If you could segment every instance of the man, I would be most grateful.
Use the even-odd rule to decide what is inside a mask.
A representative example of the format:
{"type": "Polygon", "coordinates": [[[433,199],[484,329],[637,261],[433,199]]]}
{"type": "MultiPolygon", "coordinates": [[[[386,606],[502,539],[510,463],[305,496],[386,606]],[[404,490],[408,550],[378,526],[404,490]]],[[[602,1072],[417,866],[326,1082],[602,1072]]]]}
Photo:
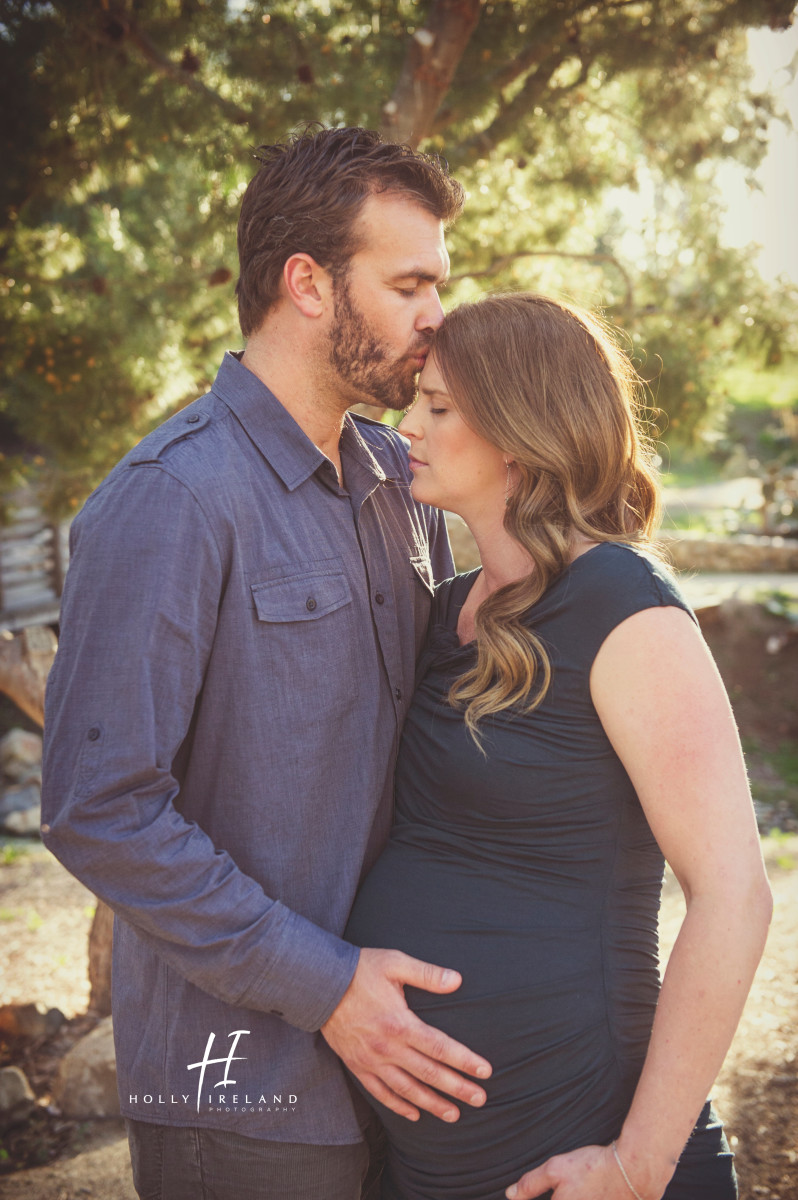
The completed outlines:
{"type": "Polygon", "coordinates": [[[403,984],[449,992],[461,982],[455,973],[381,949],[358,951],[340,938],[357,884],[384,844],[391,817],[393,762],[429,608],[433,579],[453,572],[441,516],[410,499],[404,446],[394,430],[346,413],[354,402],[406,407],[442,312],[437,292],[449,270],[442,230],[462,209],[462,190],[438,163],[360,129],[310,130],[283,145],[261,148],[261,167],[244,196],[239,226],[239,312],[247,350],[226,356],[211,391],[150,435],[111,472],[74,522],[59,651],[48,683],[42,831],[46,845],[116,911],[113,996],[119,1086],[139,1195],[174,1200],[213,1197],[354,1200],[365,1172],[364,1115],[349,1089],[337,1054],[377,1098],[413,1120],[423,1108],[446,1120],[458,1119],[454,1099],[480,1105],[486,1094],[465,1074],[487,1077],[489,1064],[419,1021],[404,1005],[403,984]]]}

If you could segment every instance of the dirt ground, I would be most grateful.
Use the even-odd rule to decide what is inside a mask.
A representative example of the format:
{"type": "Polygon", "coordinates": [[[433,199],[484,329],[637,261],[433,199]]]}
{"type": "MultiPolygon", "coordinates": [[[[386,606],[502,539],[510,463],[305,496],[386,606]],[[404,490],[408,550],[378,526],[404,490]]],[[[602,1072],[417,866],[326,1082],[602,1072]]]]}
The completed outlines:
{"type": "MultiPolygon", "coordinates": [[[[24,1069],[42,1106],[24,1136],[27,1161],[41,1164],[6,1173],[18,1150],[15,1130],[0,1138],[0,1200],[135,1200],[122,1122],[65,1122],[45,1110],[58,1061],[75,1039],[91,1027],[94,1019],[88,1015],[87,942],[94,898],[37,844],[31,850],[0,866],[0,943],[4,968],[0,978],[0,1004],[36,1002],[43,1009],[58,1007],[70,1021],[51,1041],[31,1047],[0,1046],[0,1066],[12,1062],[24,1069]]],[[[775,899],[775,912],[768,945],[730,1053],[713,1094],[737,1158],[741,1200],[798,1200],[798,835],[778,832],[763,838],[763,848],[775,899]]],[[[726,606],[702,616],[702,625],[729,690],[748,753],[755,795],[792,815],[781,826],[798,829],[798,788],[779,766],[798,749],[798,639],[792,638],[777,655],[764,652],[768,638],[789,634],[788,623],[753,606],[726,606]]],[[[685,909],[677,883],[668,875],[663,896],[661,931],[664,955],[668,953],[685,909]]]]}
{"type": "MultiPolygon", "coordinates": [[[[742,1199],[798,1200],[798,836],[763,838],[763,847],[775,898],[775,914],[767,947],[738,1032],[713,1095],[737,1157],[742,1199]]],[[[0,1003],[36,1001],[44,1008],[57,1006],[72,1020],[43,1055],[42,1049],[13,1059],[28,1073],[41,1103],[46,1103],[57,1058],[72,1041],[92,1024],[84,1015],[88,999],[87,946],[92,896],[41,848],[0,869],[0,893],[4,955],[7,966],[0,994],[0,1003]]],[[[0,1176],[1,1200],[137,1200],[131,1182],[123,1124],[113,1121],[60,1123],[66,1127],[53,1133],[51,1118],[41,1136],[41,1155],[67,1153],[52,1163],[0,1176]]],[[[666,878],[661,919],[663,950],[668,953],[684,911],[680,889],[671,875],[666,878]]]]}

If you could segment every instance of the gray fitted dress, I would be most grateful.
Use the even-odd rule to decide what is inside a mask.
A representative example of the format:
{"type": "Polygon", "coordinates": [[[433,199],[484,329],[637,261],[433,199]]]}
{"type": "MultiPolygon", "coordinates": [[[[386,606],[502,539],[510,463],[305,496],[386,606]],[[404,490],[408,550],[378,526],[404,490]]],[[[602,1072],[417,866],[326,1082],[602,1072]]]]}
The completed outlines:
{"type": "MultiPolygon", "coordinates": [[[[652,560],[632,547],[602,543],[576,559],[527,615],[548,648],[554,680],[541,706],[530,715],[504,711],[482,721],[483,756],[446,698],[451,681],[473,662],[474,644],[458,645],[457,617],[477,573],[451,579],[438,590],[417,687],[403,736],[396,777],[396,821],[388,846],[362,885],[345,936],[360,946],[389,947],[462,972],[462,987],[447,997],[407,988],[408,1003],[422,1018],[486,1057],[494,1065],[483,1110],[461,1105],[461,1120],[452,1127],[426,1114],[413,1124],[377,1105],[390,1143],[382,1200],[502,1200],[506,1186],[549,1157],[583,1145],[607,1143],[620,1132],[646,1053],[659,987],[657,927],[663,860],[627,773],[609,742],[591,700],[588,675],[606,635],[630,615],[653,606],[689,607],[671,578],[652,560]]],[[[737,1194],[732,1159],[718,1122],[707,1103],[666,1194],[667,1200],[729,1200],[737,1194]]]]}

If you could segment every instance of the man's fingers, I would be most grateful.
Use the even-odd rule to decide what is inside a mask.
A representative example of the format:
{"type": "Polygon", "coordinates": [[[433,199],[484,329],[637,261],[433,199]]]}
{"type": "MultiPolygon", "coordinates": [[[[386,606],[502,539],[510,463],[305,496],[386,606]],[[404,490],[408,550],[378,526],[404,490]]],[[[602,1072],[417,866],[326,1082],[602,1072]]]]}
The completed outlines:
{"type": "MultiPolygon", "coordinates": [[[[437,1118],[450,1123],[456,1122],[460,1115],[459,1109],[448,1099],[420,1083],[415,1076],[398,1067],[388,1067],[382,1073],[382,1081],[395,1098],[429,1113],[437,1118]]],[[[389,1105],[394,1111],[398,1111],[393,1105],[389,1105]]]]}
{"type": "Polygon", "coordinates": [[[446,1094],[475,1107],[481,1107],[487,1099],[486,1092],[472,1081],[444,1065],[439,1061],[410,1049],[402,1057],[401,1065],[414,1080],[427,1087],[446,1094]]]}
{"type": "Polygon", "coordinates": [[[408,1120],[417,1121],[420,1116],[419,1110],[392,1091],[382,1081],[377,1075],[365,1073],[357,1076],[364,1088],[385,1107],[408,1120]]]}
{"type": "MultiPolygon", "coordinates": [[[[443,1032],[428,1025],[412,1013],[408,1040],[410,1047],[428,1059],[438,1063],[442,1063],[456,1071],[482,1079],[488,1079],[492,1072],[491,1064],[486,1060],[443,1032]]],[[[452,1093],[463,1099],[467,1099],[468,1086],[465,1092],[458,1091],[452,1093]]],[[[437,1082],[429,1080],[437,1087],[442,1086],[437,1082]]],[[[442,1090],[451,1091],[448,1086],[442,1090]]]]}
{"type": "Polygon", "coordinates": [[[446,1121],[457,1121],[460,1112],[448,1097],[479,1107],[485,1102],[486,1094],[468,1075],[487,1080],[492,1071],[489,1062],[442,1032],[427,1025],[408,1009],[403,991],[404,985],[426,986],[428,990],[452,991],[460,986],[460,975],[394,951],[367,949],[361,950],[357,968],[347,991],[320,1031],[331,1047],[370,1093],[390,1110],[409,1119],[417,1118],[421,1108],[446,1121]]]}

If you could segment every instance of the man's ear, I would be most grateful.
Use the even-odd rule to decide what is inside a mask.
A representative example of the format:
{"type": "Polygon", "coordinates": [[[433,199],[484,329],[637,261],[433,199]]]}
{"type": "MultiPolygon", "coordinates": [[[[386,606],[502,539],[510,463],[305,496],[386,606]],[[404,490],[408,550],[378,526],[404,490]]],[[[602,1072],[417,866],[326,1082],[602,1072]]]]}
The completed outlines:
{"type": "Polygon", "coordinates": [[[283,281],[289,298],[304,316],[315,318],[322,316],[332,298],[332,281],[329,272],[320,266],[311,255],[302,252],[293,255],[287,259],[283,269],[283,281]]]}

